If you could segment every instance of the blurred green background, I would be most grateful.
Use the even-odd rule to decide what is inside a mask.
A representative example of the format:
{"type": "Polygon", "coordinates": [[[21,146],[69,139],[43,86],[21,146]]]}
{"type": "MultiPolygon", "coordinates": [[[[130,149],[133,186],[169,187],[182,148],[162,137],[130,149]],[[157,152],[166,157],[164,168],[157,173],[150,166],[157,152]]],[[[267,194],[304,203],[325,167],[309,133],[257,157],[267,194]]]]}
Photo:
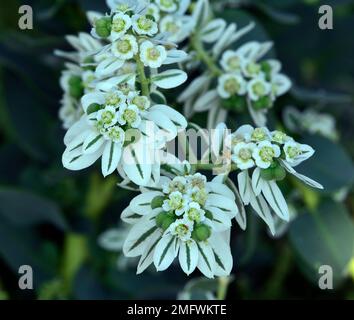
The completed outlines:
{"type": "MultiPolygon", "coordinates": [[[[90,30],[85,15],[86,10],[106,10],[104,0],[44,0],[32,1],[2,0],[0,4],[0,270],[0,299],[175,299],[187,284],[187,292],[196,298],[217,290],[219,281],[195,281],[188,284],[189,279],[179,269],[173,267],[162,273],[150,271],[136,277],[134,262],[128,264],[119,253],[106,251],[99,246],[97,240],[104,230],[118,227],[120,213],[135,194],[115,187],[116,179],[113,175],[104,180],[96,166],[78,173],[62,168],[61,159],[64,131],[58,118],[61,95],[59,80],[64,61],[53,55],[54,49],[70,49],[65,40],[64,35],[90,30]],[[18,27],[18,7],[23,4],[31,4],[34,14],[34,29],[22,31],[18,27]],[[25,264],[32,266],[34,271],[34,290],[19,290],[18,285],[18,267],[25,264]]],[[[235,225],[232,238],[234,268],[227,294],[227,299],[282,299],[305,298],[354,299],[354,226],[354,195],[351,188],[354,178],[352,159],[354,155],[354,42],[352,34],[354,27],[354,1],[347,0],[325,1],[334,8],[334,30],[323,31],[318,28],[318,9],[322,2],[314,0],[250,0],[236,1],[221,15],[229,21],[235,21],[241,26],[254,19],[259,25],[247,38],[255,40],[273,39],[275,46],[273,54],[283,62],[284,71],[295,82],[292,93],[278,101],[274,118],[280,120],[285,105],[292,104],[301,109],[309,107],[331,114],[336,118],[340,139],[337,144],[319,136],[301,136],[302,140],[310,142],[318,152],[300,171],[321,182],[326,188],[325,192],[315,193],[310,189],[297,185],[300,196],[294,201],[300,213],[284,236],[275,240],[270,238],[263,223],[249,214],[249,227],[244,233],[235,225]],[[318,286],[318,266],[324,263],[332,265],[335,272],[335,290],[320,290],[318,286]],[[347,189],[347,195],[337,202],[334,192],[347,189]]]]}

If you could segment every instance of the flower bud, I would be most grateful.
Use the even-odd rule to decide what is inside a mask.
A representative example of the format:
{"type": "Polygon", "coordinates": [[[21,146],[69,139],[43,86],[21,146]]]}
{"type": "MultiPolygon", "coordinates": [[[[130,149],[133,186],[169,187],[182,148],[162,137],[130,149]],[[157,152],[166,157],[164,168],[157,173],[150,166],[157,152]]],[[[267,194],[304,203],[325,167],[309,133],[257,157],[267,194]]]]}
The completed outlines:
{"type": "Polygon", "coordinates": [[[211,235],[211,228],[205,224],[199,224],[197,225],[196,225],[192,233],[192,238],[197,241],[206,241],[211,235]]]}
{"type": "Polygon", "coordinates": [[[162,196],[157,196],[151,201],[151,205],[152,209],[158,208],[162,207],[164,199],[166,199],[162,196]]]}
{"type": "Polygon", "coordinates": [[[277,167],[273,169],[274,173],[274,179],[278,181],[279,181],[283,180],[286,176],[286,170],[280,165],[277,166],[277,167]]]}
{"type": "Polygon", "coordinates": [[[110,35],[112,26],[111,19],[110,17],[104,17],[97,19],[95,22],[95,28],[97,35],[103,38],[107,38],[110,35]]]}
{"type": "Polygon", "coordinates": [[[279,181],[283,180],[286,176],[286,172],[284,168],[277,162],[273,162],[269,168],[261,170],[261,175],[262,179],[269,181],[274,180],[279,181]]]}
{"type": "Polygon", "coordinates": [[[162,212],[158,214],[155,219],[156,225],[161,228],[165,231],[176,219],[173,213],[169,212],[162,212]]]}

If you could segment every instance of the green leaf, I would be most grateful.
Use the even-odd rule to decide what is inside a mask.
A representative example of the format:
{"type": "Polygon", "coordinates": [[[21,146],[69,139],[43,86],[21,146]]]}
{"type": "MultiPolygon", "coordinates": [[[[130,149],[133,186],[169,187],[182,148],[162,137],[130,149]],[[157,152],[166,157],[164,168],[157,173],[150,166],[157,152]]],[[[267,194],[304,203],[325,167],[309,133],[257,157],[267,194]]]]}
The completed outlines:
{"type": "Polygon", "coordinates": [[[0,217],[1,217],[9,222],[13,225],[20,226],[30,226],[47,223],[51,224],[64,231],[67,227],[66,221],[65,221],[61,212],[55,203],[49,200],[28,192],[9,188],[2,188],[0,191],[0,217]]]}
{"type": "Polygon", "coordinates": [[[354,169],[352,161],[350,157],[340,145],[320,136],[315,135],[311,136],[306,136],[301,142],[311,145],[315,150],[315,154],[308,160],[296,167],[296,171],[317,181],[324,186],[324,192],[334,192],[344,187],[350,187],[354,181],[354,169]]]}
{"type": "Polygon", "coordinates": [[[318,272],[321,265],[327,265],[332,267],[333,271],[334,283],[339,283],[345,276],[349,262],[352,256],[354,247],[354,225],[345,207],[341,204],[326,200],[320,206],[317,212],[310,214],[304,214],[300,216],[291,224],[289,234],[290,240],[295,252],[298,256],[297,260],[302,270],[309,279],[315,283],[317,283],[320,276],[318,272]]]}

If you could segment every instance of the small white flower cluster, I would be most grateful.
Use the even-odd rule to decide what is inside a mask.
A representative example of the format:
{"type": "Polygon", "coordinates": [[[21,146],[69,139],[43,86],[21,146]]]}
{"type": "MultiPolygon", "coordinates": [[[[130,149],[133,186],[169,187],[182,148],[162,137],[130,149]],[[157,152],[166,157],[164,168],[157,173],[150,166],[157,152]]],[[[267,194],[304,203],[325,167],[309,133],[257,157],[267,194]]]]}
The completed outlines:
{"type": "MultiPolygon", "coordinates": [[[[266,127],[256,128],[249,125],[244,125],[226,138],[225,148],[229,149],[230,159],[236,169],[241,171],[238,175],[238,189],[242,200],[245,205],[251,204],[253,208],[258,214],[268,225],[274,235],[274,220],[271,214],[270,207],[282,220],[289,221],[289,209],[282,193],[276,182],[285,179],[287,172],[293,175],[307,184],[314,188],[323,189],[322,185],[311,179],[295,171],[294,167],[310,158],[314,153],[314,149],[308,145],[298,143],[291,137],[280,131],[269,131],[266,127]]],[[[217,130],[226,130],[224,123],[217,126],[217,130]]],[[[244,219],[237,220],[243,228],[244,226],[244,219]]]]}
{"type": "MultiPolygon", "coordinates": [[[[189,275],[197,268],[208,278],[229,275],[233,265],[230,244],[231,221],[235,217],[242,229],[246,227],[245,205],[250,204],[275,234],[275,224],[272,211],[282,220],[289,221],[289,209],[277,182],[284,179],[288,172],[314,188],[323,188],[317,182],[295,171],[295,167],[312,156],[314,151],[310,146],[301,144],[281,131],[270,131],[264,126],[265,112],[277,98],[291,88],[289,79],[280,73],[281,65],[277,60],[261,60],[271,47],[271,43],[248,42],[235,51],[228,50],[234,42],[253,28],[251,24],[237,31],[236,24],[227,25],[223,19],[213,19],[208,0],[198,0],[193,7],[190,0],[155,0],[150,2],[134,0],[106,0],[111,10],[109,14],[87,13],[93,27],[91,35],[85,34],[67,38],[76,51],[72,53],[56,52],[72,61],[63,73],[61,83],[64,93],[60,115],[67,130],[64,140],[66,148],[62,158],[64,167],[74,171],[90,167],[100,158],[102,175],[106,176],[116,171],[123,179],[119,186],[128,188],[134,183],[142,192],[132,200],[120,217],[131,226],[123,244],[123,251],[126,256],[139,258],[138,273],[142,272],[153,263],[158,271],[166,270],[177,257],[182,270],[189,275]],[[208,158],[215,153],[217,159],[228,158],[228,169],[210,181],[196,170],[201,169],[215,169],[213,165],[182,163],[168,152],[168,146],[188,124],[184,116],[168,105],[165,96],[158,90],[175,88],[186,81],[188,75],[180,69],[156,70],[162,66],[187,62],[187,68],[205,65],[207,70],[194,80],[177,99],[185,104],[185,114],[189,116],[195,111],[209,111],[208,128],[215,128],[217,145],[212,145],[208,158]],[[228,130],[223,122],[229,109],[236,110],[242,98],[258,127],[246,125],[224,138],[219,132],[228,130]],[[238,189],[228,176],[230,170],[238,170],[238,189]],[[189,56],[175,45],[188,39],[189,56]],[[186,14],[189,7],[193,8],[191,16],[186,14]]],[[[122,250],[121,239],[111,242],[111,233],[104,238],[104,246],[122,250]]]]}
{"type": "Polygon", "coordinates": [[[96,16],[93,20],[93,28],[91,33],[95,38],[104,39],[109,42],[104,48],[96,53],[96,56],[103,57],[97,67],[97,71],[101,74],[109,74],[121,68],[127,61],[140,62],[146,67],[154,68],[158,68],[164,65],[179,62],[186,58],[186,54],[182,51],[174,49],[175,43],[159,27],[160,10],[176,5],[174,1],[159,1],[158,6],[144,1],[110,1],[111,14],[103,16],[96,16]]]}
{"type": "Polygon", "coordinates": [[[334,141],[338,141],[339,134],[336,128],[336,120],[332,115],[324,113],[320,113],[314,109],[307,109],[302,112],[293,107],[287,107],[284,112],[284,122],[286,126],[290,131],[298,133],[305,132],[312,134],[317,134],[327,138],[334,141]]]}
{"type": "Polygon", "coordinates": [[[227,106],[231,108],[237,108],[237,100],[233,99],[235,97],[244,97],[251,102],[253,109],[258,110],[264,110],[272,107],[276,98],[284,94],[290,89],[291,83],[288,77],[280,73],[281,67],[281,63],[277,60],[270,59],[261,61],[262,57],[267,54],[272,45],[270,43],[248,42],[235,51],[229,50],[225,51],[221,57],[220,64],[223,70],[223,74],[218,79],[218,85],[217,90],[220,97],[224,100],[228,100],[227,106]]]}
{"type": "Polygon", "coordinates": [[[291,80],[281,72],[281,64],[278,60],[272,59],[262,60],[272,47],[272,42],[261,43],[256,41],[246,42],[236,50],[230,50],[229,47],[235,47],[234,43],[254,28],[253,22],[238,31],[235,23],[228,24],[221,18],[211,19],[209,0],[198,0],[193,14],[194,20],[199,21],[190,40],[191,44],[190,60],[187,66],[197,68],[202,64],[208,69],[195,78],[179,97],[178,101],[184,104],[186,118],[192,116],[194,112],[202,112],[209,111],[208,120],[208,129],[214,128],[220,122],[224,122],[229,111],[243,112],[248,109],[256,126],[266,126],[266,111],[273,106],[276,99],[287,92],[291,86],[291,80]]]}
{"type": "Polygon", "coordinates": [[[94,81],[98,79],[91,65],[92,59],[89,55],[93,52],[102,48],[101,44],[98,40],[94,39],[87,33],[81,33],[77,36],[67,36],[66,39],[76,50],[75,52],[65,52],[57,50],[56,54],[72,61],[65,64],[66,68],[62,73],[60,80],[60,85],[63,91],[63,96],[61,102],[61,107],[59,111],[59,116],[63,123],[64,129],[67,129],[79,119],[83,113],[80,102],[81,97],[94,89],[94,81]]]}
{"type": "MultiPolygon", "coordinates": [[[[88,167],[101,158],[102,175],[106,176],[117,170],[124,181],[131,181],[138,185],[145,185],[158,178],[160,171],[160,153],[166,147],[166,143],[174,139],[180,130],[186,129],[187,123],[182,115],[167,105],[165,97],[157,88],[168,89],[175,88],[187,80],[187,74],[179,69],[170,69],[159,73],[156,69],[163,65],[175,64],[184,59],[187,53],[176,49],[176,44],[165,40],[165,36],[160,33],[157,18],[150,14],[154,6],[146,1],[128,0],[107,1],[111,9],[109,16],[93,12],[88,13],[88,18],[93,25],[92,35],[81,34],[77,37],[71,36],[67,38],[76,50],[73,54],[57,51],[57,54],[73,61],[61,79],[61,85],[64,91],[63,105],[60,114],[67,132],[64,139],[66,149],[62,157],[63,165],[70,170],[80,170],[88,167]]],[[[168,7],[168,1],[163,1],[158,5],[162,8],[168,7]]]]}
{"type": "Polygon", "coordinates": [[[206,276],[210,278],[229,274],[232,267],[232,257],[229,244],[229,237],[232,219],[238,214],[238,209],[235,203],[235,196],[219,177],[208,183],[205,176],[198,173],[192,174],[189,163],[183,163],[177,171],[178,176],[165,177],[154,187],[154,191],[143,190],[142,194],[134,198],[122,214],[121,218],[126,222],[133,225],[123,247],[125,255],[131,257],[141,256],[138,266],[137,272],[141,273],[153,262],[158,272],[167,269],[177,256],[182,269],[188,275],[197,268],[206,276]]]}

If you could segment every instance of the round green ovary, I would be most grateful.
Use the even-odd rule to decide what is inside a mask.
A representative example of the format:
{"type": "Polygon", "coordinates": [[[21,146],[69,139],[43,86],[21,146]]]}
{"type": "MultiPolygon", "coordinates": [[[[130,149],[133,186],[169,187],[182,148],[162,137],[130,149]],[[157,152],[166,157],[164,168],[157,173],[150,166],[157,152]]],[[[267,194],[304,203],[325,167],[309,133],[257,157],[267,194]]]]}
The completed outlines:
{"type": "Polygon", "coordinates": [[[200,224],[196,225],[192,233],[192,238],[197,241],[206,241],[211,235],[211,231],[210,227],[204,224],[200,224]]]}

